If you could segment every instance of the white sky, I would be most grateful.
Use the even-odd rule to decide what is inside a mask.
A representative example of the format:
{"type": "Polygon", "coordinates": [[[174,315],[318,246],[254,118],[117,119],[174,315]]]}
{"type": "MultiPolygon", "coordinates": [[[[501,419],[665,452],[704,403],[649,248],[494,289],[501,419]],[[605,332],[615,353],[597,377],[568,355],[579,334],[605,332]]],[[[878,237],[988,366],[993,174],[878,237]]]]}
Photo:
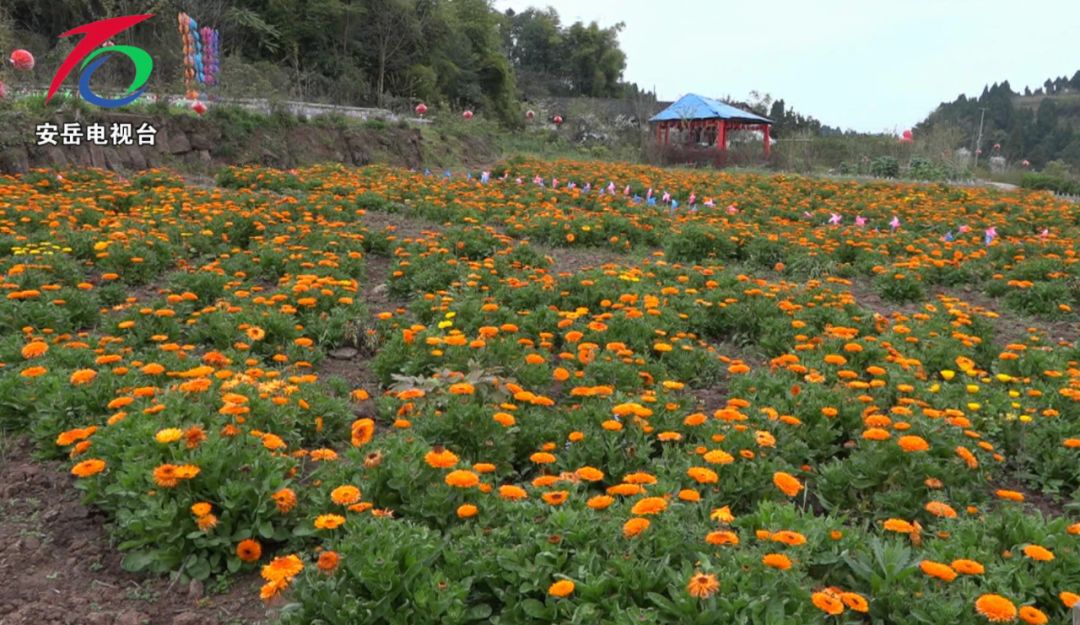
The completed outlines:
{"type": "Polygon", "coordinates": [[[817,118],[826,124],[863,131],[900,131],[920,121],[942,101],[951,101],[961,93],[977,96],[985,85],[1008,80],[1014,91],[1041,86],[1046,79],[1080,71],[1080,0],[770,0],[493,0],[497,10],[555,7],[565,26],[579,20],[609,26],[620,21],[626,23],[619,40],[628,60],[624,78],[649,91],[655,86],[661,100],[673,100],[686,93],[746,99],[751,89],[780,98],[797,111],[817,118]]]}

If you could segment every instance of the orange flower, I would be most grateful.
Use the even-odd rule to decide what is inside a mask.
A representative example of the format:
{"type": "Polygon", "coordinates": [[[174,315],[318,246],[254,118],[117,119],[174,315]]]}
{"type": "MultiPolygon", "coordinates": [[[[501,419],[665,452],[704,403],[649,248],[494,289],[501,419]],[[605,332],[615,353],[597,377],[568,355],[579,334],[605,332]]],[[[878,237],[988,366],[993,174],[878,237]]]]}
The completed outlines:
{"type": "Polygon", "coordinates": [[[22,357],[27,360],[45,355],[49,348],[45,342],[35,340],[27,344],[22,348],[21,353],[22,357]]]}
{"type": "Polygon", "coordinates": [[[773,542],[778,542],[790,546],[799,546],[806,543],[806,538],[801,533],[787,530],[783,530],[772,534],[770,538],[773,542]]]}
{"type": "Polygon", "coordinates": [[[914,526],[910,523],[901,519],[892,518],[885,521],[884,524],[884,530],[902,533],[911,533],[915,531],[914,526]]]}
{"type": "Polygon", "coordinates": [[[791,474],[784,472],[775,472],[773,478],[773,484],[788,497],[795,497],[804,487],[801,482],[791,474]]]}
{"type": "Polygon", "coordinates": [[[844,610],[844,604],[841,599],[831,592],[818,591],[812,594],[811,598],[813,605],[830,616],[834,616],[842,614],[844,610]]]}
{"type": "Polygon", "coordinates": [[[699,483],[703,484],[716,483],[719,481],[718,475],[710,469],[703,467],[692,467],[687,470],[687,475],[699,483]]]}
{"type": "Polygon", "coordinates": [[[706,536],[706,543],[714,545],[738,545],[740,541],[738,536],[735,532],[723,530],[710,532],[706,536]]]}
{"type": "Polygon", "coordinates": [[[925,505],[925,509],[931,514],[938,517],[947,518],[956,518],[958,513],[949,505],[939,501],[930,501],[925,505]]]}
{"type": "Polygon", "coordinates": [[[630,538],[636,537],[646,530],[650,526],[650,521],[646,518],[635,517],[628,520],[623,526],[623,533],[625,537],[630,538]]]}
{"type": "Polygon", "coordinates": [[[90,477],[100,473],[106,468],[106,461],[94,458],[82,461],[75,465],[71,470],[71,474],[77,477],[82,478],[90,477]]]}
{"type": "Polygon", "coordinates": [[[280,513],[287,514],[297,504],[297,498],[294,492],[288,488],[284,488],[273,493],[271,497],[275,500],[275,503],[280,513]]]}
{"type": "Polygon", "coordinates": [[[1002,499],[1017,502],[1023,502],[1025,498],[1023,494],[1017,491],[1000,489],[995,492],[996,496],[1002,499]]]}
{"type": "Polygon", "coordinates": [[[294,554],[286,556],[274,558],[271,562],[263,566],[261,572],[261,576],[268,581],[273,582],[285,581],[290,580],[303,570],[303,564],[299,557],[294,554]]]}
{"type": "Polygon", "coordinates": [[[604,477],[604,473],[598,469],[590,466],[586,466],[578,469],[576,472],[577,477],[585,481],[594,482],[602,480],[604,477]]]}
{"type": "Polygon", "coordinates": [[[256,562],[262,557],[261,544],[257,541],[253,539],[244,539],[236,546],[236,556],[242,561],[248,563],[256,562]]]}
{"type": "Polygon", "coordinates": [[[903,451],[908,452],[919,452],[929,450],[929,445],[926,440],[920,437],[910,435],[901,437],[897,442],[903,451]]]}
{"type": "Polygon", "coordinates": [[[320,571],[328,574],[333,572],[338,567],[340,560],[339,554],[334,551],[327,550],[321,553],[317,561],[317,566],[320,571]]]}
{"type": "Polygon", "coordinates": [[[991,622],[1010,622],[1016,619],[1018,612],[1016,606],[1008,599],[1002,596],[994,594],[983,594],[975,601],[975,608],[977,612],[991,622]]]}
{"type": "Polygon", "coordinates": [[[478,509],[475,505],[469,504],[463,504],[458,507],[456,513],[458,517],[463,519],[470,518],[474,516],[478,513],[478,509]]]}
{"type": "Polygon", "coordinates": [[[166,488],[171,488],[177,486],[179,482],[179,477],[177,473],[178,467],[175,465],[167,463],[159,466],[153,470],[153,477],[156,484],[161,487],[166,488]]]}
{"type": "Polygon", "coordinates": [[[344,524],[346,519],[343,516],[334,514],[324,514],[317,517],[314,522],[314,526],[318,529],[335,529],[344,524]]]}
{"type": "Polygon", "coordinates": [[[450,486],[460,488],[470,488],[478,485],[480,481],[478,475],[472,471],[466,470],[455,470],[446,475],[445,479],[445,483],[450,486]]]}
{"type": "Polygon", "coordinates": [[[369,418],[362,418],[353,422],[351,426],[351,444],[355,447],[359,447],[369,443],[374,434],[375,424],[373,420],[369,418]]]}
{"type": "Polygon", "coordinates": [[[513,500],[522,500],[527,498],[527,492],[520,487],[512,485],[504,485],[499,487],[499,496],[504,499],[513,500]]]}
{"type": "Polygon", "coordinates": [[[1040,610],[1032,606],[1022,606],[1019,610],[1019,618],[1030,625],[1045,625],[1048,621],[1048,616],[1040,610]]]}
{"type": "Polygon", "coordinates": [[[575,585],[572,581],[563,579],[553,583],[549,586],[548,593],[549,595],[562,598],[570,595],[575,590],[575,585]]]}
{"type": "Polygon", "coordinates": [[[96,378],[97,372],[90,369],[81,369],[72,373],[69,380],[71,384],[76,386],[88,384],[96,378]]]}
{"type": "Polygon", "coordinates": [[[950,567],[960,574],[971,575],[980,575],[984,573],[985,569],[983,565],[977,561],[966,559],[956,559],[950,565],[950,567]]]}
{"type": "Polygon", "coordinates": [[[928,560],[924,560],[920,562],[920,568],[926,575],[940,579],[946,582],[953,582],[957,576],[957,572],[948,565],[928,560]]]}
{"type": "Polygon", "coordinates": [[[1053,560],[1055,556],[1051,551],[1038,545],[1031,544],[1024,547],[1023,551],[1026,556],[1034,560],[1047,562],[1053,560]]]}
{"type": "Polygon", "coordinates": [[[786,570],[791,568],[792,564],[791,560],[785,554],[771,553],[763,556],[762,561],[763,564],[769,567],[781,570],[786,570]]]}
{"type": "Polygon", "coordinates": [[[361,492],[357,487],[350,485],[343,485],[334,489],[331,493],[331,499],[335,504],[347,506],[355,503],[361,498],[361,492]]]}
{"type": "Polygon", "coordinates": [[[635,503],[630,512],[636,515],[650,515],[657,514],[665,510],[667,506],[667,502],[664,498],[658,497],[647,497],[635,503]]]}
{"type": "Polygon", "coordinates": [[[554,491],[542,494],[542,499],[550,505],[557,506],[563,504],[567,499],[569,495],[568,491],[562,490],[558,491],[554,491]]]}
{"type": "Polygon", "coordinates": [[[603,510],[610,506],[614,501],[613,497],[606,495],[598,495],[590,498],[586,503],[588,507],[594,510],[603,510]]]}
{"type": "Polygon", "coordinates": [[[697,572],[690,579],[687,586],[687,592],[692,596],[701,599],[705,599],[716,593],[720,589],[720,584],[714,575],[697,572]]]}
{"type": "Polygon", "coordinates": [[[510,427],[515,425],[516,421],[514,417],[510,414],[505,412],[498,412],[493,415],[493,419],[498,423],[504,427],[510,427]]]}
{"type": "Polygon", "coordinates": [[[448,468],[452,467],[458,462],[459,458],[451,452],[440,447],[436,447],[433,451],[429,452],[425,455],[425,460],[428,465],[434,468],[448,468]]]}
{"type": "Polygon", "coordinates": [[[844,592],[840,594],[840,598],[844,604],[850,609],[856,612],[863,613],[868,613],[869,607],[867,600],[864,597],[857,593],[849,592],[844,592]]]}
{"type": "Polygon", "coordinates": [[[289,579],[280,579],[282,580],[271,581],[264,584],[260,587],[260,599],[267,602],[271,601],[273,599],[280,593],[288,587],[289,583],[289,579]]]}

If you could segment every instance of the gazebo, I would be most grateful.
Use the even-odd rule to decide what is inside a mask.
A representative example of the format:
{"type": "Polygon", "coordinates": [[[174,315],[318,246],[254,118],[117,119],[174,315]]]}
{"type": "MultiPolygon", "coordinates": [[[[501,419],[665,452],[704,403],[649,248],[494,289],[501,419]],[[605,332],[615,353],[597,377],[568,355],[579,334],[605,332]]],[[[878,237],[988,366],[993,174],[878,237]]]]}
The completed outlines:
{"type": "Polygon", "coordinates": [[[669,144],[669,133],[672,128],[691,132],[693,136],[706,138],[710,144],[714,141],[717,150],[723,151],[727,149],[727,132],[735,130],[757,130],[762,132],[764,137],[764,151],[767,158],[770,153],[770,128],[772,120],[713,99],[694,94],[687,94],[648,120],[654,125],[657,143],[665,145],[669,144]]]}

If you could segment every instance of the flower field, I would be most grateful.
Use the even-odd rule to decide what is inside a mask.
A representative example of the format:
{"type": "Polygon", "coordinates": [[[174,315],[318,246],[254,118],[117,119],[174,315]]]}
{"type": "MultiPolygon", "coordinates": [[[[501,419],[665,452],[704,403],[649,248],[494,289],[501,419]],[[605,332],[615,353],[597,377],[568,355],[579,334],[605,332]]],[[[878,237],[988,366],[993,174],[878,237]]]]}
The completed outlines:
{"type": "Polygon", "coordinates": [[[622,164],[524,161],[507,162],[481,178],[383,168],[227,169],[209,186],[156,170],[128,180],[96,170],[0,178],[0,363],[0,428],[30,436],[42,457],[66,459],[74,488],[105,514],[126,569],[203,580],[257,573],[282,623],[801,623],[979,624],[991,622],[1062,623],[1080,594],[1080,208],[1045,194],[1009,194],[983,189],[668,170],[622,164]]]}

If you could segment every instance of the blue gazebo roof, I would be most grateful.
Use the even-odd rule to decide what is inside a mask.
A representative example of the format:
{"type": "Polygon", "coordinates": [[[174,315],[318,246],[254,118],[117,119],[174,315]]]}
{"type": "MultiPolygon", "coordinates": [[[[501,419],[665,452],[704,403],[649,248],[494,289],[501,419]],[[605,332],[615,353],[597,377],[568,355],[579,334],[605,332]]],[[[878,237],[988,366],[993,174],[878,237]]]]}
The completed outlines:
{"type": "Polygon", "coordinates": [[[738,108],[717,100],[694,94],[687,94],[662,111],[651,118],[650,122],[717,119],[745,123],[758,123],[773,124],[772,120],[738,108]]]}

